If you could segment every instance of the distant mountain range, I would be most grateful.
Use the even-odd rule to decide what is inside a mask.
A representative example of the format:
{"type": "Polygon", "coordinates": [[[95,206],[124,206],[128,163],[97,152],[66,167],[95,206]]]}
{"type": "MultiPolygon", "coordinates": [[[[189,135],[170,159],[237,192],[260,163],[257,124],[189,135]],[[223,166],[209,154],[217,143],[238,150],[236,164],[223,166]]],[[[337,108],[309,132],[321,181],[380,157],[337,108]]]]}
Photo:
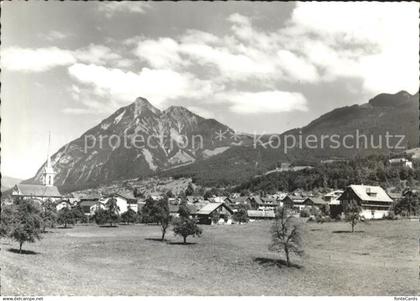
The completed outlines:
{"type": "MultiPolygon", "coordinates": [[[[393,135],[405,135],[401,145],[405,148],[412,148],[418,146],[419,132],[419,94],[412,95],[404,91],[395,94],[380,94],[365,104],[342,107],[325,114],[302,128],[293,129],[273,137],[266,135],[256,140],[253,136],[244,134],[238,135],[230,128],[213,119],[205,119],[180,106],[172,106],[162,112],[143,98],[138,98],[130,105],[121,108],[77,139],[64,146],[52,156],[52,163],[56,172],[56,184],[66,191],[74,190],[131,178],[156,176],[188,176],[205,185],[236,184],[254,175],[271,169],[281,162],[309,164],[325,159],[338,158],[349,158],[374,152],[387,153],[394,151],[384,144],[379,150],[369,146],[357,149],[343,147],[333,148],[328,144],[323,147],[312,148],[307,146],[290,149],[285,153],[283,146],[277,147],[279,140],[283,142],[287,134],[305,140],[308,135],[315,135],[319,138],[323,135],[338,135],[342,138],[346,135],[365,135],[371,135],[377,145],[379,135],[384,137],[387,132],[393,135]],[[274,147],[269,146],[270,139],[274,147]]],[[[26,182],[41,182],[42,166],[34,177],[26,182]]],[[[392,142],[394,146],[400,139],[394,138],[392,142]]]]}

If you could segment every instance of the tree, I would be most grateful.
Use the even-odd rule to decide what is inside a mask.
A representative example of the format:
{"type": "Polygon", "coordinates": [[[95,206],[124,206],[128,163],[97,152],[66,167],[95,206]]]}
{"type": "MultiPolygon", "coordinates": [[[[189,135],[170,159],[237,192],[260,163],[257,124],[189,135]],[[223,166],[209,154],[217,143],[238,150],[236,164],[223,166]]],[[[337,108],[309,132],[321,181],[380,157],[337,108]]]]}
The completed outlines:
{"type": "Polygon", "coordinates": [[[139,198],[144,198],[144,195],[139,188],[135,187],[133,190],[133,193],[134,197],[139,198]]]}
{"type": "Polygon", "coordinates": [[[405,212],[408,216],[412,215],[416,215],[419,211],[420,207],[419,197],[417,192],[410,189],[405,189],[402,194],[403,197],[394,205],[394,209],[395,213],[399,214],[405,212]]]}
{"type": "Polygon", "coordinates": [[[276,212],[275,219],[271,229],[272,242],[269,248],[270,250],[280,252],[284,252],[286,256],[287,267],[291,265],[290,257],[290,253],[292,252],[300,256],[303,254],[303,227],[301,222],[299,222],[299,219],[290,214],[287,208],[283,206],[278,208],[276,212]]]}
{"type": "Polygon", "coordinates": [[[345,216],[346,221],[350,223],[352,228],[352,232],[354,232],[354,229],[356,225],[359,221],[363,221],[363,220],[360,215],[361,209],[361,208],[355,199],[350,199],[344,204],[343,209],[345,216]]]}
{"type": "Polygon", "coordinates": [[[150,223],[155,222],[153,218],[152,214],[154,210],[155,205],[155,201],[151,198],[150,197],[146,199],[145,204],[142,208],[141,212],[142,216],[142,222],[146,223],[146,224],[150,223]]]}
{"type": "Polygon", "coordinates": [[[175,197],[172,191],[170,190],[169,189],[166,193],[166,195],[168,198],[172,198],[175,197]]]}
{"type": "Polygon", "coordinates": [[[85,215],[82,208],[78,205],[71,207],[71,211],[73,216],[73,220],[74,222],[78,221],[80,222],[84,222],[88,221],[89,218],[90,217],[85,215]]]}
{"type": "Polygon", "coordinates": [[[191,212],[190,214],[190,209],[188,208],[187,203],[184,199],[180,204],[179,206],[178,213],[181,218],[190,218],[191,212]]]}
{"type": "Polygon", "coordinates": [[[97,208],[95,212],[93,217],[97,225],[103,225],[107,223],[108,221],[108,215],[105,209],[104,209],[100,207],[98,208],[97,208]]]}
{"type": "Polygon", "coordinates": [[[138,216],[136,212],[132,209],[130,207],[127,211],[121,214],[121,221],[127,224],[131,223],[135,223],[137,220],[138,216]]]}
{"type": "Polygon", "coordinates": [[[218,211],[214,211],[211,215],[211,219],[213,224],[217,224],[219,222],[220,218],[220,213],[218,211]]]}
{"type": "Polygon", "coordinates": [[[42,232],[45,232],[46,227],[53,228],[55,227],[57,220],[57,212],[56,207],[53,202],[49,199],[42,204],[41,217],[43,221],[42,232]]]}
{"type": "Polygon", "coordinates": [[[74,214],[73,210],[68,207],[64,207],[58,211],[57,220],[58,224],[63,225],[64,223],[64,228],[67,228],[68,224],[74,224],[74,214]]]}
{"type": "Polygon", "coordinates": [[[239,223],[247,223],[249,220],[247,210],[248,210],[248,206],[244,204],[240,204],[237,210],[233,215],[233,220],[239,223]]]}
{"type": "Polygon", "coordinates": [[[164,240],[167,229],[169,227],[170,221],[170,214],[169,210],[168,199],[166,198],[162,198],[164,199],[159,200],[153,214],[154,218],[161,226],[162,235],[161,238],[162,242],[164,240]]]}
{"type": "Polygon", "coordinates": [[[120,213],[119,215],[120,209],[117,204],[117,200],[113,198],[110,198],[106,204],[106,208],[105,212],[106,222],[108,222],[112,228],[113,224],[115,224],[119,222],[120,218],[120,213]]]}
{"type": "Polygon", "coordinates": [[[32,243],[36,241],[41,239],[40,232],[41,234],[42,221],[40,208],[31,200],[20,200],[17,206],[11,229],[9,236],[15,240],[19,243],[19,253],[21,253],[23,243],[28,242],[32,243]]]}
{"type": "Polygon", "coordinates": [[[197,236],[200,237],[202,233],[202,228],[198,227],[196,219],[190,218],[180,217],[174,222],[174,226],[173,230],[175,234],[183,237],[183,243],[186,244],[186,240],[188,236],[193,236],[193,237],[197,236]]]}
{"type": "Polygon", "coordinates": [[[9,236],[11,230],[14,222],[14,218],[16,214],[16,206],[13,204],[8,205],[2,202],[1,207],[1,211],[0,232],[0,237],[5,237],[9,236]]]}

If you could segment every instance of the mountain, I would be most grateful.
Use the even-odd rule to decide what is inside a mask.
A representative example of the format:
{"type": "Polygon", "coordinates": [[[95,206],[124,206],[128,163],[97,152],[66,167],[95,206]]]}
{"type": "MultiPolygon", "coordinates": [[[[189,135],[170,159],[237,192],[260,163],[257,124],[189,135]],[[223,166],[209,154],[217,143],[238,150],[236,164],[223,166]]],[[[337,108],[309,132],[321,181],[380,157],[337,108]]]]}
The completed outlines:
{"type": "MultiPolygon", "coordinates": [[[[375,148],[381,135],[383,140],[387,132],[393,135],[405,135],[401,145],[406,149],[418,146],[419,96],[402,91],[396,94],[381,94],[373,98],[367,104],[348,106],[336,109],[321,116],[304,127],[290,130],[282,134],[272,136],[266,135],[255,140],[251,135],[235,135],[233,130],[213,119],[205,119],[182,107],[172,106],[162,112],[143,98],[138,98],[132,104],[121,108],[77,139],[62,147],[51,159],[56,173],[56,185],[60,186],[66,191],[127,179],[154,175],[179,177],[184,176],[191,177],[197,182],[204,185],[235,184],[274,168],[281,162],[289,162],[297,164],[313,164],[323,159],[340,158],[349,158],[375,153],[387,153],[401,151],[387,147],[384,139],[381,148],[375,148]],[[320,142],[323,135],[338,135],[342,141],[345,135],[367,135],[367,147],[349,148],[342,145],[334,149],[334,143],[327,139],[322,148],[320,142]],[[285,150],[284,146],[286,137],[291,136],[304,141],[311,135],[316,136],[319,147],[314,148],[309,145],[298,146],[285,150]],[[270,138],[272,143],[276,147],[269,146],[270,138]],[[372,147],[370,138],[375,143],[372,147]]],[[[42,165],[35,177],[27,182],[41,182],[42,165]]],[[[394,137],[390,144],[395,145],[400,139],[394,137]]]]}
{"type": "MultiPolygon", "coordinates": [[[[217,154],[229,148],[234,141],[230,138],[219,141],[214,134],[220,132],[230,137],[233,130],[213,119],[206,119],[199,116],[182,107],[172,106],[162,112],[156,108],[147,100],[143,98],[138,98],[131,104],[119,109],[99,124],[86,132],[82,136],[59,149],[50,159],[57,174],[55,178],[55,184],[69,190],[76,188],[88,187],[117,180],[153,175],[157,171],[173,168],[177,166],[187,165],[217,154]]],[[[29,182],[41,183],[44,164],[29,182]]]]}
{"type": "Polygon", "coordinates": [[[283,162],[288,162],[297,165],[317,165],[321,160],[336,159],[350,159],[371,154],[384,154],[397,153],[418,146],[419,140],[419,94],[412,95],[404,91],[394,94],[380,94],[370,100],[366,104],[348,106],[335,109],[321,116],[304,127],[290,130],[282,134],[262,137],[256,147],[232,147],[224,153],[204,161],[197,162],[191,165],[173,169],[162,174],[162,176],[186,176],[193,177],[196,182],[205,185],[230,184],[237,184],[247,180],[257,174],[262,174],[266,171],[272,170],[283,162]],[[296,146],[285,151],[284,146],[288,136],[305,141],[310,135],[315,136],[318,143],[314,149],[312,144],[303,143],[302,147],[296,146]],[[340,146],[336,148],[336,144],[326,139],[322,148],[322,136],[327,136],[339,135],[340,146]],[[345,147],[344,140],[347,135],[359,141],[359,148],[355,142],[348,138],[347,145],[354,143],[354,147],[345,147]],[[272,137],[272,146],[277,146],[278,141],[284,142],[278,147],[270,147],[268,143],[272,137]],[[386,134],[394,136],[389,139],[389,148],[386,142],[386,134]],[[382,139],[382,145],[378,144],[382,139]]]}
{"type": "Polygon", "coordinates": [[[23,180],[11,177],[1,175],[1,192],[5,191],[11,188],[22,181],[23,180]]]}

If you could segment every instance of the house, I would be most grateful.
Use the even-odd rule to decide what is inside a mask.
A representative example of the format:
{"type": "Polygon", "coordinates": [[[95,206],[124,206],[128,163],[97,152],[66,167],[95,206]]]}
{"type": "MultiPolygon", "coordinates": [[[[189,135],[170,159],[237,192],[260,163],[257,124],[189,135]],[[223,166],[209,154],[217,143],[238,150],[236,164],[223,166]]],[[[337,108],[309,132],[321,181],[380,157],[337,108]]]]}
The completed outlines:
{"type": "Polygon", "coordinates": [[[260,196],[250,196],[248,202],[248,203],[253,210],[258,210],[259,208],[264,206],[264,202],[260,196]]]}
{"type": "Polygon", "coordinates": [[[82,211],[86,216],[90,216],[94,214],[94,213],[98,207],[97,203],[98,203],[102,196],[97,193],[94,192],[92,193],[81,195],[79,195],[80,199],[80,200],[77,204],[77,205],[82,211]]]}
{"type": "Polygon", "coordinates": [[[378,186],[356,185],[350,185],[339,198],[341,202],[344,212],[350,201],[356,201],[361,208],[361,213],[359,214],[367,219],[380,219],[389,214],[391,205],[393,204],[393,201],[385,191],[385,190],[378,186]]]}
{"type": "Polygon", "coordinates": [[[405,158],[392,158],[394,159],[390,159],[389,162],[390,165],[395,166],[405,167],[413,169],[413,162],[405,158]]]}
{"type": "Polygon", "coordinates": [[[233,199],[231,199],[231,203],[227,205],[229,205],[235,212],[240,206],[246,206],[250,208],[251,204],[250,206],[251,201],[251,197],[247,196],[240,196],[240,197],[233,199]]]}
{"type": "MultiPolygon", "coordinates": [[[[170,216],[174,217],[178,217],[179,215],[179,204],[175,205],[171,204],[169,204],[169,208],[170,216]]],[[[197,207],[191,204],[188,204],[186,205],[191,215],[195,215],[195,214],[197,211],[197,207]]]]}
{"type": "Polygon", "coordinates": [[[292,209],[295,211],[299,212],[306,206],[311,205],[313,204],[308,197],[303,196],[299,194],[293,194],[285,197],[282,201],[283,206],[285,206],[290,209],[292,209]]]}
{"type": "Polygon", "coordinates": [[[272,196],[268,196],[270,197],[265,197],[260,199],[263,201],[263,205],[259,207],[259,210],[275,210],[280,204],[280,199],[272,196]]]}
{"type": "Polygon", "coordinates": [[[308,206],[313,206],[318,208],[322,208],[324,206],[328,204],[329,203],[325,201],[320,197],[309,197],[305,200],[308,202],[308,206]]]}
{"type": "Polygon", "coordinates": [[[186,196],[187,202],[191,204],[200,202],[204,201],[204,198],[197,196],[186,196]]]}
{"type": "Polygon", "coordinates": [[[343,193],[345,191],[341,190],[336,190],[329,193],[328,193],[323,197],[326,202],[331,206],[332,205],[341,205],[340,201],[338,199],[343,193]]]}
{"type": "Polygon", "coordinates": [[[161,200],[163,197],[162,193],[158,192],[152,192],[151,194],[150,192],[150,196],[149,194],[150,198],[151,198],[156,201],[159,200],[161,200]]]}
{"type": "Polygon", "coordinates": [[[275,211],[273,210],[247,210],[248,217],[251,219],[271,219],[275,218],[275,211]]]}
{"type": "Polygon", "coordinates": [[[342,212],[342,208],[340,199],[339,198],[343,193],[345,191],[341,190],[334,190],[334,191],[327,193],[323,198],[325,201],[329,206],[330,212],[330,216],[334,218],[339,216],[342,212]]]}
{"type": "Polygon", "coordinates": [[[138,211],[138,207],[137,200],[132,194],[124,193],[113,193],[104,198],[103,202],[102,200],[101,202],[106,204],[109,200],[113,199],[116,200],[117,205],[119,209],[119,213],[121,214],[125,212],[129,209],[131,209],[137,213],[138,211]]]}
{"type": "Polygon", "coordinates": [[[227,199],[229,199],[228,197],[224,196],[217,196],[213,198],[212,198],[214,202],[219,203],[226,203],[227,199]]]}
{"type": "Polygon", "coordinates": [[[70,201],[66,199],[67,200],[60,200],[55,203],[56,208],[57,212],[64,208],[69,208],[69,210],[72,206],[72,203],[70,201]]]}
{"type": "Polygon", "coordinates": [[[219,214],[220,220],[219,219],[220,224],[225,222],[230,224],[232,222],[231,217],[233,213],[233,211],[230,207],[223,203],[209,203],[197,211],[193,216],[197,217],[200,224],[209,224],[207,225],[213,224],[212,216],[216,213],[219,214]]]}
{"type": "Polygon", "coordinates": [[[38,201],[41,203],[47,200],[55,201],[59,201],[63,198],[56,186],[49,185],[29,184],[16,184],[12,190],[12,197],[15,199],[19,198],[20,199],[33,199],[38,201]]]}

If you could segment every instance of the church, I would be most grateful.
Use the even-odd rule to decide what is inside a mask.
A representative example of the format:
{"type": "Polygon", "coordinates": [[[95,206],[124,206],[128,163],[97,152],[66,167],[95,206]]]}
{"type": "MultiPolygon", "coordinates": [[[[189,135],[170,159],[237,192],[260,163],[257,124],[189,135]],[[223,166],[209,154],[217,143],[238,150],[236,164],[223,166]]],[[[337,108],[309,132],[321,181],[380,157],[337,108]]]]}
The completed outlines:
{"type": "Polygon", "coordinates": [[[55,172],[52,166],[50,157],[48,154],[47,158],[47,162],[44,168],[42,176],[42,184],[19,184],[15,185],[12,191],[12,195],[14,199],[31,199],[36,200],[42,203],[48,199],[55,202],[62,199],[63,197],[56,186],[54,186],[54,182],[55,172]]]}

